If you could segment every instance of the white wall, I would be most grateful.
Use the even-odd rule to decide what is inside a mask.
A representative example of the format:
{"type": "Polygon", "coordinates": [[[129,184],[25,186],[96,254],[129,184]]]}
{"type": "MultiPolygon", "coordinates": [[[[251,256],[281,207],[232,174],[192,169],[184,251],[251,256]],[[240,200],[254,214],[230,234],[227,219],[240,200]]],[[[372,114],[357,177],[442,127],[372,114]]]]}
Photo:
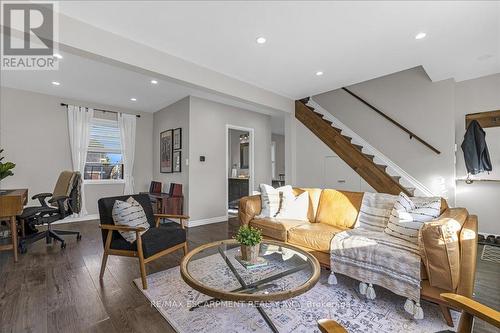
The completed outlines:
{"type": "Polygon", "coordinates": [[[190,98],[186,97],[154,113],[153,138],[153,174],[154,180],[159,181],[163,183],[163,191],[168,193],[170,183],[179,183],[183,185],[184,203],[184,211],[187,215],[189,204],[189,166],[186,160],[189,159],[189,126],[190,98]],[[160,148],[159,143],[160,137],[160,133],[168,129],[182,128],[182,164],[180,173],[160,173],[160,148]]]}
{"type": "Polygon", "coordinates": [[[271,162],[270,158],[271,126],[269,116],[217,103],[195,97],[190,97],[190,116],[189,121],[190,125],[189,140],[190,144],[189,159],[189,213],[192,221],[221,218],[226,216],[227,192],[226,183],[227,179],[226,158],[226,124],[250,128],[254,129],[255,140],[254,173],[254,188],[256,189],[260,183],[271,183],[271,162]],[[200,156],[206,156],[205,162],[200,162],[200,156]]]}
{"type": "MultiPolygon", "coordinates": [[[[314,96],[315,100],[323,107],[398,165],[429,188],[433,193],[447,198],[450,204],[454,204],[455,173],[454,158],[454,82],[450,80],[431,82],[422,67],[418,67],[350,86],[351,90],[375,106],[441,151],[439,156],[414,139],[410,140],[407,134],[342,90],[337,90],[314,96]]],[[[313,148],[305,146],[303,137],[297,135],[297,161],[306,158],[312,158],[313,148]]],[[[297,177],[303,182],[307,182],[307,175],[303,175],[304,167],[302,171],[297,170],[297,177]]]]}
{"type": "MultiPolygon", "coordinates": [[[[118,111],[128,113],[137,113],[131,111],[104,105],[97,105],[89,102],[69,100],[64,98],[3,87],[0,91],[0,147],[5,149],[6,160],[16,163],[14,171],[14,176],[4,179],[1,184],[2,188],[28,188],[30,196],[43,192],[52,192],[58,177],[61,171],[72,169],[69,142],[66,110],[59,103],[66,103],[118,111]]],[[[146,113],[140,113],[141,117],[137,121],[136,147],[134,171],[135,187],[136,192],[147,190],[152,177],[152,154],[151,135],[153,128],[153,115],[146,113]]],[[[97,213],[97,200],[102,197],[123,194],[123,184],[109,185],[85,185],[86,193],[86,204],[89,214],[97,213]]]]}
{"type": "MultiPolygon", "coordinates": [[[[462,151],[460,147],[465,133],[465,115],[471,113],[496,110],[500,110],[500,74],[497,74],[472,80],[460,82],[456,84],[456,110],[455,115],[456,129],[455,133],[456,137],[456,143],[458,147],[457,156],[457,178],[463,178],[467,175],[462,151]]],[[[456,205],[465,207],[472,213],[478,215],[479,229],[480,233],[496,234],[500,234],[500,220],[498,212],[498,205],[500,197],[500,182],[475,182],[469,185],[457,180],[456,197],[456,205]]],[[[480,178],[486,178],[500,180],[500,127],[484,128],[486,135],[486,139],[492,163],[492,171],[489,175],[485,173],[476,176],[480,178]]]]}

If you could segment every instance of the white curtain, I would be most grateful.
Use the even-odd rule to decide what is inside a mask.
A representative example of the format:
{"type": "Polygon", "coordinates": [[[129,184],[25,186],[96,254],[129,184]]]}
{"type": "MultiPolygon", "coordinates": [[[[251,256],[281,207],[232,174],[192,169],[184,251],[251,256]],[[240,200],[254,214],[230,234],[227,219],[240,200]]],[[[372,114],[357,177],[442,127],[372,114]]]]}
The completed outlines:
{"type": "Polygon", "coordinates": [[[123,177],[125,182],[124,191],[124,195],[134,194],[134,181],[133,174],[134,160],[135,150],[136,128],[136,116],[127,114],[118,114],[118,122],[120,130],[122,150],[122,156],[124,167],[124,173],[123,177]]]}
{"type": "MultiPolygon", "coordinates": [[[[83,107],[68,105],[68,123],[70,143],[73,168],[73,171],[79,171],[83,179],[86,159],[89,142],[89,138],[90,122],[93,116],[94,110],[83,107]]],[[[82,185],[80,193],[81,193],[81,208],[79,216],[87,215],[87,212],[85,202],[85,196],[84,185],[82,185]]]]}

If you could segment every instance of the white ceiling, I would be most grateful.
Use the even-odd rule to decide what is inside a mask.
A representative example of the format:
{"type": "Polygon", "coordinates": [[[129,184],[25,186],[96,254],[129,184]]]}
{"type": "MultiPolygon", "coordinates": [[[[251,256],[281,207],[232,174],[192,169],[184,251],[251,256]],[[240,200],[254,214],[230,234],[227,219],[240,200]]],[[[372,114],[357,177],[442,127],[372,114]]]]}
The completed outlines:
{"type": "Polygon", "coordinates": [[[90,102],[99,105],[108,105],[137,111],[150,112],[155,112],[189,95],[195,96],[249,110],[267,114],[272,116],[272,132],[283,134],[284,120],[280,115],[270,110],[238,101],[172,82],[154,75],[147,75],[125,68],[66,52],[58,52],[63,56],[58,65],[58,71],[12,71],[2,70],[0,77],[0,86],[19,89],[71,99],[90,102]],[[59,86],[52,85],[52,81],[60,82],[59,86]],[[152,79],[158,81],[156,85],[151,84],[152,79]],[[132,96],[137,101],[131,101],[132,96]]]}
{"type": "Polygon", "coordinates": [[[316,94],[420,65],[424,66],[432,80],[454,78],[458,81],[500,72],[500,2],[496,1],[399,1],[348,1],[322,2],[248,1],[224,2],[202,1],[198,2],[150,1],[71,1],[59,3],[59,10],[68,16],[230,76],[283,95],[295,98],[316,94]],[[259,36],[265,36],[269,42],[259,46],[254,40],[259,36]],[[428,36],[422,40],[415,40],[414,36],[423,30],[428,36]],[[313,74],[320,70],[326,73],[319,78],[313,74]]]}
{"type": "Polygon", "coordinates": [[[192,93],[194,90],[159,79],[155,77],[148,76],[101,62],[68,53],[59,52],[63,55],[63,59],[59,61],[59,69],[55,71],[2,71],[0,81],[3,86],[73,99],[126,108],[139,111],[154,112],[192,93]],[[155,79],[159,82],[156,86],[150,83],[151,79],[155,79]],[[52,81],[60,82],[59,86],[51,85],[52,81]],[[129,101],[132,97],[137,98],[135,102],[129,101]]]}

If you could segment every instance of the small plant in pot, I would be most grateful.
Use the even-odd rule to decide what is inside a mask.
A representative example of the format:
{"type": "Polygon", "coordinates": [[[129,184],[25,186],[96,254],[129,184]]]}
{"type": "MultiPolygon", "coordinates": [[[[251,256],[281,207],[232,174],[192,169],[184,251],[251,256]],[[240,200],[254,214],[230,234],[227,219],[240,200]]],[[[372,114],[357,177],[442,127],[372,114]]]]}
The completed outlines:
{"type": "MultiPolygon", "coordinates": [[[[5,157],[1,156],[4,150],[2,149],[0,149],[0,182],[5,178],[6,178],[13,175],[13,173],[12,171],[16,165],[14,163],[10,162],[3,162],[1,161],[5,159],[3,158],[5,157]]],[[[3,193],[7,191],[4,191],[0,190],[0,193],[3,193]]]]}
{"type": "Polygon", "coordinates": [[[247,261],[253,263],[257,262],[258,254],[259,256],[260,245],[262,238],[261,230],[251,227],[245,226],[241,226],[238,231],[235,237],[241,247],[241,252],[242,260],[247,261]]]}

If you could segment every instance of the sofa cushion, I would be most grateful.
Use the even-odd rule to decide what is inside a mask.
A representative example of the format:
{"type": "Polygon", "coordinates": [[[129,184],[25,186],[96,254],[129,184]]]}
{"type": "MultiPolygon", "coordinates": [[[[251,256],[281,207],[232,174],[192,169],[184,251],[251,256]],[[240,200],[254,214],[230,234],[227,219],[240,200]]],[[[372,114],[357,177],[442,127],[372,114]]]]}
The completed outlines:
{"type": "Polygon", "coordinates": [[[295,196],[297,196],[305,192],[308,192],[309,196],[309,201],[308,218],[309,222],[313,223],[316,222],[316,216],[322,191],[324,190],[317,188],[294,188],[293,191],[295,196]]]}
{"type": "Polygon", "coordinates": [[[440,214],[441,198],[417,198],[409,198],[406,194],[402,192],[396,201],[393,208],[384,232],[395,237],[403,239],[417,244],[419,231],[423,224],[437,218],[440,214]]]}
{"type": "Polygon", "coordinates": [[[346,227],[338,227],[320,223],[309,223],[301,225],[288,229],[288,243],[294,244],[315,250],[328,253],[330,252],[330,243],[335,234],[336,234],[347,229],[346,227]]]}
{"type": "Polygon", "coordinates": [[[275,188],[269,185],[264,184],[260,184],[261,198],[261,212],[258,218],[271,218],[276,217],[280,210],[284,198],[287,198],[291,200],[292,197],[294,197],[291,185],[286,185],[281,187],[275,188]]]}
{"type": "Polygon", "coordinates": [[[266,218],[256,218],[251,220],[249,224],[251,226],[260,229],[262,232],[263,236],[265,236],[285,242],[287,241],[287,231],[292,228],[305,224],[311,224],[308,222],[297,220],[284,219],[266,218]]]}
{"type": "Polygon", "coordinates": [[[363,197],[363,192],[357,192],[339,191],[331,189],[322,190],[315,222],[321,223],[342,228],[351,228],[355,224],[363,197]]]}
{"type": "Polygon", "coordinates": [[[424,224],[420,231],[420,250],[422,259],[424,263],[429,280],[431,286],[438,287],[446,290],[453,291],[457,288],[460,278],[460,250],[459,237],[462,226],[466,221],[468,217],[468,211],[462,208],[452,208],[445,211],[437,220],[424,224]]]}
{"type": "Polygon", "coordinates": [[[308,223],[308,219],[309,197],[308,192],[305,192],[295,197],[294,195],[287,197],[283,197],[281,207],[276,217],[278,219],[287,219],[300,220],[308,223]]]}

